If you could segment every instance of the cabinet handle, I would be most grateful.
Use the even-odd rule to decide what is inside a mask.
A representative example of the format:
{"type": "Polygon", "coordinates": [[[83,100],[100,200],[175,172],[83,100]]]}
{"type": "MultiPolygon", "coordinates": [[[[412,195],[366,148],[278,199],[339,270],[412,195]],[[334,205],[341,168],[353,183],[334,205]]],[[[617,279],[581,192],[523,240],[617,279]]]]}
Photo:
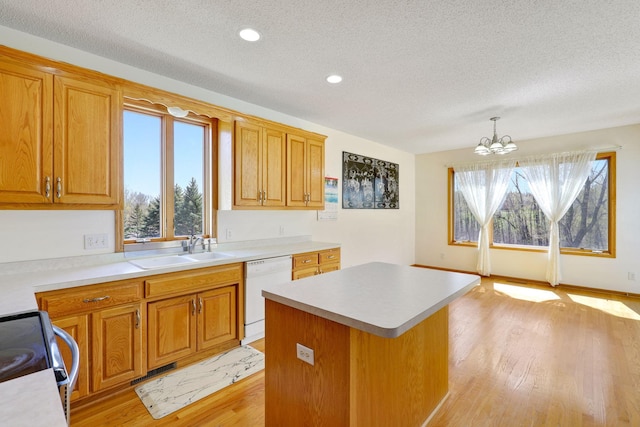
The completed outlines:
{"type": "Polygon", "coordinates": [[[199,297],[199,308],[198,313],[202,313],[203,306],[203,302],[202,297],[199,297]]]}
{"type": "Polygon", "coordinates": [[[51,179],[48,175],[45,179],[45,197],[48,198],[50,197],[51,187],[51,179]]]}
{"type": "Polygon", "coordinates": [[[317,269],[319,270],[319,274],[323,274],[324,273],[321,268],[317,269]]]}
{"type": "Polygon", "coordinates": [[[302,262],[304,263],[308,263],[312,261],[309,259],[304,260],[302,262]]]}
{"type": "Polygon", "coordinates": [[[196,311],[196,304],[195,299],[192,299],[192,315],[195,315],[196,311]]]}
{"type": "Polygon", "coordinates": [[[141,318],[140,311],[139,309],[136,309],[136,315],[135,328],[139,330],[141,318]]]}
{"type": "Polygon", "coordinates": [[[86,303],[91,303],[103,301],[111,298],[107,295],[105,296],[93,298],[84,299],[83,302],[86,303]]]}
{"type": "Polygon", "coordinates": [[[330,259],[334,259],[336,257],[334,255],[330,255],[326,258],[330,259]]]}
{"type": "Polygon", "coordinates": [[[59,177],[57,177],[57,185],[56,183],[57,192],[56,194],[57,198],[60,198],[61,196],[62,187],[61,182],[61,178],[59,177]]]}
{"type": "Polygon", "coordinates": [[[265,203],[267,196],[266,198],[267,194],[266,191],[262,191],[262,204],[264,204],[264,201],[265,203]]]}
{"type": "Polygon", "coordinates": [[[262,191],[259,190],[257,193],[257,200],[259,204],[262,204],[262,191]]]}

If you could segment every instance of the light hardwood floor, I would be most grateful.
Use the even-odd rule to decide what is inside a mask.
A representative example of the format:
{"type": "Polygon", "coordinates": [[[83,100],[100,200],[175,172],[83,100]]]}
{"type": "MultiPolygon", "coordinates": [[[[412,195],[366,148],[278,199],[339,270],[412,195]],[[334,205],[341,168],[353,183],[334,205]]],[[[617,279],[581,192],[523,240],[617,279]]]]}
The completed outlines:
{"type": "MultiPolygon", "coordinates": [[[[640,426],[640,299],[528,284],[485,278],[479,286],[450,305],[450,351],[449,355],[450,395],[428,425],[432,426],[509,426],[640,426]]],[[[153,420],[133,390],[99,403],[72,411],[72,426],[248,426],[264,426],[264,373],[259,373],[160,420],[153,420]]],[[[253,346],[264,352],[264,341],[258,341],[253,346]]]]}

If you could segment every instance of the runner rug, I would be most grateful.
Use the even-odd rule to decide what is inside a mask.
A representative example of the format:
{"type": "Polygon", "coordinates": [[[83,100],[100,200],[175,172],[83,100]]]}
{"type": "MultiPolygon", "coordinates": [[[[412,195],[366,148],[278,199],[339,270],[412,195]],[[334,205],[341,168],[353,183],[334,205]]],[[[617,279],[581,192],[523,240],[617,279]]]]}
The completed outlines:
{"type": "Polygon", "coordinates": [[[202,361],[198,363],[175,371],[162,377],[136,387],[135,391],[154,419],[159,419],[238,381],[264,369],[264,354],[250,346],[241,346],[202,361]]]}

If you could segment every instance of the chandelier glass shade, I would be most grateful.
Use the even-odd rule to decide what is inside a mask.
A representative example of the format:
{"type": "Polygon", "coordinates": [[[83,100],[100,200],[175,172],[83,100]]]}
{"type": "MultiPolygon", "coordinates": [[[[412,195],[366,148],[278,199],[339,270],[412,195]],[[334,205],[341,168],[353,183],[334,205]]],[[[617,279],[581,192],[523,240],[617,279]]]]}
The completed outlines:
{"type": "Polygon", "coordinates": [[[514,143],[509,135],[505,135],[500,138],[497,137],[496,128],[496,121],[500,119],[500,117],[493,117],[489,120],[494,121],[493,136],[491,139],[483,137],[475,148],[474,153],[482,156],[493,154],[503,155],[509,153],[518,149],[515,143],[514,143]]]}

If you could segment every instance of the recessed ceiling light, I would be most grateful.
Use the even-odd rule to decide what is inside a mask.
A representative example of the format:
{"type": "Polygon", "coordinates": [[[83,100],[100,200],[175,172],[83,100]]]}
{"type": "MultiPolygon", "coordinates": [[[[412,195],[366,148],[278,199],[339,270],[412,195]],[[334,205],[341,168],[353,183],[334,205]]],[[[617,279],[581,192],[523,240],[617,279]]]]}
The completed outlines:
{"type": "Polygon", "coordinates": [[[253,29],[249,28],[245,28],[239,32],[240,37],[245,40],[247,41],[254,42],[260,39],[261,37],[260,33],[257,31],[253,29]]]}
{"type": "Polygon", "coordinates": [[[326,77],[326,81],[332,84],[336,84],[341,82],[342,81],[342,77],[339,75],[334,74],[326,77]]]}

